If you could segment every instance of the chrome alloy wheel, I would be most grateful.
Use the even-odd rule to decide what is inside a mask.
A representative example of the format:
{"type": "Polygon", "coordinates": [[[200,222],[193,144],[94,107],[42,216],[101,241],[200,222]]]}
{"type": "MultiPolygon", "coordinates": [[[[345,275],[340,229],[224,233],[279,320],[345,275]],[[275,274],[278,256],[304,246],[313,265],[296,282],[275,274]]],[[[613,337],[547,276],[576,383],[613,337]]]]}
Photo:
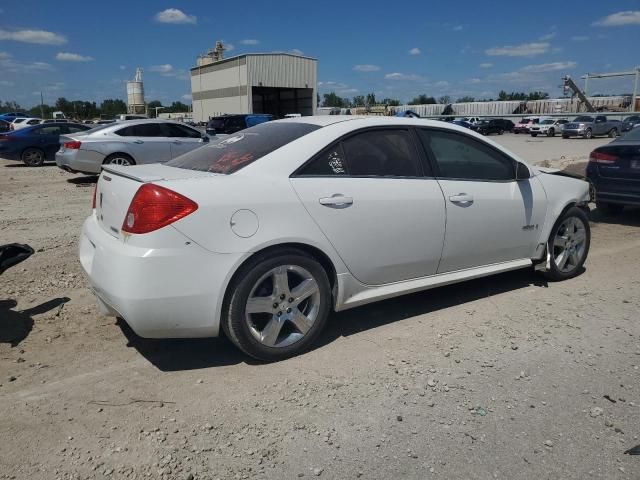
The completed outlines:
{"type": "Polygon", "coordinates": [[[125,157],[116,156],[109,160],[109,164],[121,165],[126,166],[130,166],[131,164],[130,160],[129,159],[125,157]]]}
{"type": "Polygon", "coordinates": [[[586,251],[586,231],[584,223],[580,218],[574,217],[569,217],[565,219],[557,230],[553,243],[553,260],[558,270],[564,273],[570,272],[576,268],[583,259],[586,251]]]}
{"type": "Polygon", "coordinates": [[[318,316],[320,309],[320,289],[316,280],[308,270],[296,265],[282,265],[272,269],[259,278],[252,288],[245,306],[245,320],[253,337],[266,347],[285,347],[302,339],[312,327],[318,316]]]}

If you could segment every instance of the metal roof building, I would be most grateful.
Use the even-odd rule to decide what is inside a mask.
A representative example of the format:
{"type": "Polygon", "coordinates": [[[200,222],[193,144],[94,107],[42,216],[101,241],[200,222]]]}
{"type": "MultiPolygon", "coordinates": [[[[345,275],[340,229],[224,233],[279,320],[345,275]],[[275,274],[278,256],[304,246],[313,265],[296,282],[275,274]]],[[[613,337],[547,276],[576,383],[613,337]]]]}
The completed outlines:
{"type": "Polygon", "coordinates": [[[259,54],[246,54],[218,60],[208,56],[198,58],[198,65],[191,69],[191,84],[194,121],[206,121],[210,118],[224,114],[245,113],[268,113],[279,119],[288,114],[314,115],[316,108],[317,80],[317,59],[286,53],[261,53],[259,54]]]}

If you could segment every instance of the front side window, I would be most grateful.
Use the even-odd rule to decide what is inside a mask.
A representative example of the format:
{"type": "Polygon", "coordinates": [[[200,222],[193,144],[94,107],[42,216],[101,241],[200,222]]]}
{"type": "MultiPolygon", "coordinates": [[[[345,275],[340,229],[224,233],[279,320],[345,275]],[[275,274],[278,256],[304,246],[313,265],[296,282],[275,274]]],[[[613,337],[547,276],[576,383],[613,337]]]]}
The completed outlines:
{"type": "Polygon", "coordinates": [[[405,177],[416,177],[421,176],[418,165],[416,153],[408,130],[373,130],[355,134],[342,142],[344,153],[346,158],[348,171],[351,176],[371,176],[384,177],[388,176],[405,177]]]}
{"type": "Polygon", "coordinates": [[[437,164],[440,178],[487,181],[506,181],[515,180],[515,169],[513,160],[488,146],[465,135],[455,133],[433,130],[419,129],[419,137],[424,147],[437,164]]]}
{"type": "Polygon", "coordinates": [[[42,128],[37,129],[33,132],[41,135],[59,135],[61,134],[61,130],[59,126],[53,125],[51,126],[46,126],[42,128]]]}

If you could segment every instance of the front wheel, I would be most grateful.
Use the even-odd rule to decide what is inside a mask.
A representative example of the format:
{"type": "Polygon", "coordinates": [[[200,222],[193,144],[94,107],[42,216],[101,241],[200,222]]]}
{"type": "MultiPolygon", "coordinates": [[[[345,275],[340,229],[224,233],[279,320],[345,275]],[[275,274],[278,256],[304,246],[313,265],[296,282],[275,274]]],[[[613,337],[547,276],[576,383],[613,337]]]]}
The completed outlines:
{"type": "Polygon", "coordinates": [[[550,137],[554,137],[555,135],[555,130],[552,128],[550,128],[547,133],[547,136],[550,137]]]}
{"type": "Polygon", "coordinates": [[[314,258],[297,249],[284,249],[271,254],[258,256],[242,268],[231,288],[221,321],[223,329],[231,341],[248,355],[263,361],[278,361],[301,353],[311,346],[325,326],[331,306],[331,289],[326,271],[314,258]]]}
{"type": "Polygon", "coordinates": [[[28,148],[23,151],[21,158],[24,164],[31,167],[38,167],[43,165],[45,160],[45,153],[41,150],[37,148],[28,148]]]}
{"type": "Polygon", "coordinates": [[[615,138],[617,135],[617,130],[614,128],[609,131],[608,136],[610,138],[615,138]]]}
{"type": "Polygon", "coordinates": [[[591,139],[592,137],[592,131],[590,128],[585,131],[584,136],[585,139],[591,139]]]}
{"type": "Polygon", "coordinates": [[[537,133],[531,133],[532,138],[533,137],[537,137],[537,133]]]}
{"type": "Polygon", "coordinates": [[[587,257],[590,246],[590,228],[588,218],[585,212],[577,207],[571,207],[558,219],[552,230],[548,241],[547,248],[551,258],[550,269],[545,274],[550,280],[557,281],[568,279],[577,275],[582,267],[587,257]]]}

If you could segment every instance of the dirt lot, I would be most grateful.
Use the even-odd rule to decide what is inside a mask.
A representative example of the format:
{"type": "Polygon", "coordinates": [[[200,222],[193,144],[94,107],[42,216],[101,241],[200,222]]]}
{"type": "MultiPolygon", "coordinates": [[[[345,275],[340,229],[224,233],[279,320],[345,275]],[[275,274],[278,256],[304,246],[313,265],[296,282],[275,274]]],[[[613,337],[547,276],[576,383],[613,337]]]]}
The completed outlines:
{"type": "MultiPolygon", "coordinates": [[[[89,214],[93,183],[50,166],[33,169],[0,159],[0,243],[23,241],[35,247],[38,254],[0,277],[0,478],[41,479],[163,478],[167,479],[288,478],[533,478],[640,478],[640,458],[622,454],[625,450],[640,443],[640,295],[640,220],[637,209],[608,219],[592,211],[592,249],[583,274],[568,282],[548,284],[531,271],[519,271],[403,297],[334,315],[317,349],[303,356],[270,365],[257,364],[237,352],[225,339],[156,341],[138,339],[124,324],[99,316],[77,260],[77,239],[82,221],[89,214]]],[[[578,170],[591,148],[608,140],[568,141],[506,135],[494,138],[531,161],[568,165],[578,170]]]]}

